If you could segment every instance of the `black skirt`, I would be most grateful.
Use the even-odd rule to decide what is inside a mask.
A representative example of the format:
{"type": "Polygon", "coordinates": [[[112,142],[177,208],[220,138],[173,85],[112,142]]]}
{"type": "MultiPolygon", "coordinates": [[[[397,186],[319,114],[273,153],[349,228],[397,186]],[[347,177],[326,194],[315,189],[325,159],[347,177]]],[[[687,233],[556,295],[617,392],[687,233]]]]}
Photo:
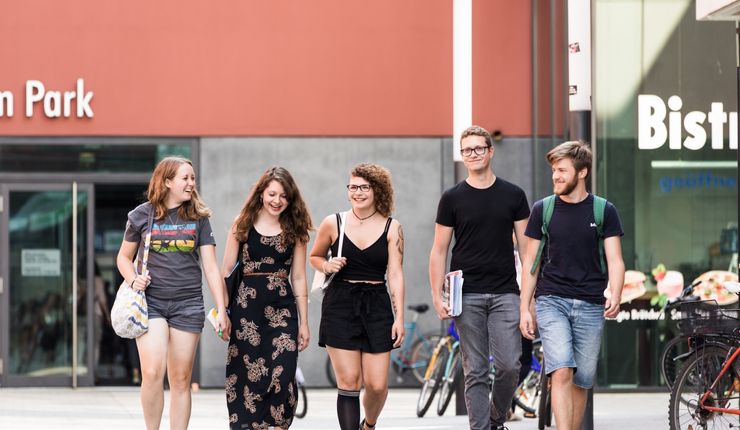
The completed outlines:
{"type": "Polygon", "coordinates": [[[334,280],[326,290],[323,298],[319,337],[319,346],[375,353],[387,352],[393,349],[392,328],[394,317],[390,297],[385,284],[353,283],[341,280],[334,280]]]}

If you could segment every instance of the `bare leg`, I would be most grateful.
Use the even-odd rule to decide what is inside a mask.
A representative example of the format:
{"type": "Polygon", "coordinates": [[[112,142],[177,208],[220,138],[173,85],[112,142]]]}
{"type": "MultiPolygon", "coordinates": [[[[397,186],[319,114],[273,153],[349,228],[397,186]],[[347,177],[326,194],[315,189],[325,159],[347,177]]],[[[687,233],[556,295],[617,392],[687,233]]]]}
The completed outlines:
{"type": "Polygon", "coordinates": [[[332,363],[336,377],[338,390],[337,405],[337,414],[341,430],[357,430],[360,423],[360,417],[359,392],[362,385],[362,369],[361,352],[354,350],[345,350],[331,347],[327,347],[332,363]]]}
{"type": "MultiPolygon", "coordinates": [[[[383,353],[362,353],[362,371],[365,391],[362,402],[365,414],[365,424],[375,425],[385,403],[388,392],[388,374],[390,363],[390,352],[383,353]]],[[[371,428],[367,426],[364,428],[371,428]]]]}
{"type": "Polygon", "coordinates": [[[561,429],[573,429],[574,418],[573,415],[574,408],[573,395],[573,368],[560,368],[551,373],[552,383],[552,408],[555,416],[556,424],[556,428],[561,429]]]}
{"type": "Polygon", "coordinates": [[[170,388],[170,429],[175,430],[187,430],[191,411],[191,379],[196,349],[200,334],[182,331],[174,328],[169,328],[169,350],[167,360],[168,377],[170,388]]]}
{"type": "Polygon", "coordinates": [[[169,327],[164,319],[157,318],[149,320],[149,331],[135,340],[139,353],[142,378],[140,396],[146,426],[147,430],[159,430],[164,404],[164,391],[163,382],[166,366],[169,335],[169,327]]]}
{"type": "Polygon", "coordinates": [[[580,430],[582,423],[586,404],[588,395],[588,390],[582,388],[575,385],[574,384],[572,390],[573,412],[573,430],[580,430]]]}

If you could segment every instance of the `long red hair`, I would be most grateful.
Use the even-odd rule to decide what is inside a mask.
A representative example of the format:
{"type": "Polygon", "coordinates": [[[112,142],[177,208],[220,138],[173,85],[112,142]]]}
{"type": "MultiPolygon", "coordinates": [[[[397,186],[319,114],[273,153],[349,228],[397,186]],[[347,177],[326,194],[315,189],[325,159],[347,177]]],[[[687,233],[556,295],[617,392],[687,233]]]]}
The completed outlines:
{"type": "MultiPolygon", "coordinates": [[[[171,156],[163,159],[158,163],[153,172],[147,190],[147,197],[150,203],[154,206],[155,210],[154,219],[161,220],[166,216],[167,210],[165,202],[169,190],[166,185],[166,180],[171,180],[175,177],[180,166],[184,164],[188,164],[192,167],[193,165],[191,161],[183,157],[175,156],[171,156]]],[[[194,188],[189,201],[185,201],[180,207],[178,211],[178,215],[181,219],[190,220],[195,220],[211,216],[211,211],[200,198],[196,188],[194,188]]]]}

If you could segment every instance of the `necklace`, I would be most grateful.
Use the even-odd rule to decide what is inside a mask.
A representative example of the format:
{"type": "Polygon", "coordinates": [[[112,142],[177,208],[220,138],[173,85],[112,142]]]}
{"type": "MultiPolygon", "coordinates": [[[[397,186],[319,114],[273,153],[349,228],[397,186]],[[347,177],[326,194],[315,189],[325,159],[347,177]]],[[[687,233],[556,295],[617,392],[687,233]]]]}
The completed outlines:
{"type": "Polygon", "coordinates": [[[168,210],[167,213],[167,217],[170,222],[170,225],[175,226],[177,225],[173,220],[168,210]]]}
{"type": "Polygon", "coordinates": [[[377,213],[377,209],[374,211],[368,216],[364,217],[359,217],[355,212],[353,208],[352,211],[352,212],[355,217],[359,220],[362,225],[365,219],[366,220],[370,218],[377,213]]]}

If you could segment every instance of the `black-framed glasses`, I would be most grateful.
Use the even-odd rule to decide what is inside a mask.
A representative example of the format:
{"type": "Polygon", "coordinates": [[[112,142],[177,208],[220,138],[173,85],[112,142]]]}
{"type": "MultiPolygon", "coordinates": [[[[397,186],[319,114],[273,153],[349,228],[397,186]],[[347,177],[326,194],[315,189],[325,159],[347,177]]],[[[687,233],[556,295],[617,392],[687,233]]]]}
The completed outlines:
{"type": "Polygon", "coordinates": [[[477,147],[469,148],[464,148],[460,150],[461,155],[465,157],[469,157],[474,153],[479,156],[485,155],[489,148],[488,146],[475,146],[477,147]]]}
{"type": "Polygon", "coordinates": [[[368,184],[357,185],[353,184],[350,184],[346,186],[349,191],[349,192],[354,193],[358,191],[365,192],[365,193],[370,191],[372,187],[368,184]]]}

